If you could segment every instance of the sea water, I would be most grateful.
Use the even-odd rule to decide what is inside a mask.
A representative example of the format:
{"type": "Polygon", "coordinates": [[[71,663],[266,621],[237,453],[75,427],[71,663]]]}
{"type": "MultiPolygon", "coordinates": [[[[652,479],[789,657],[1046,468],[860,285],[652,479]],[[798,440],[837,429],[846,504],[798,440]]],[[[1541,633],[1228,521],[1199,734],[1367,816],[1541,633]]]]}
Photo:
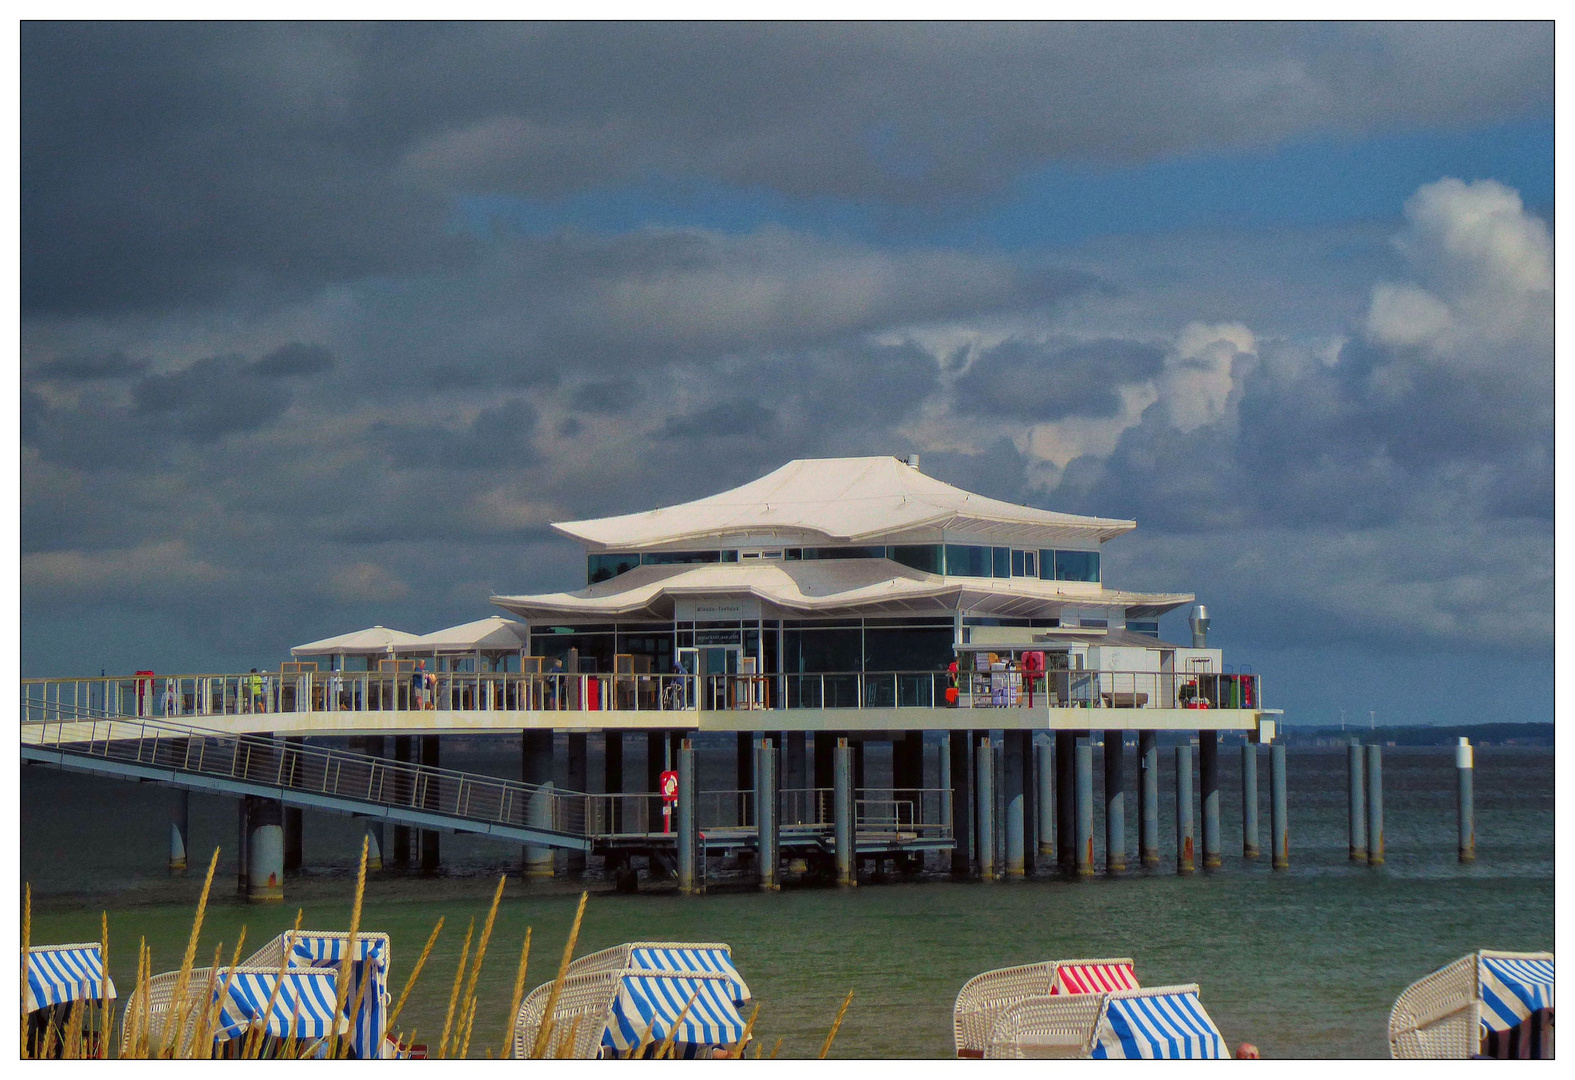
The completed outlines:
{"type": "MultiPolygon", "coordinates": [[[[1206,1007],[1230,1043],[1251,1041],[1272,1057],[1384,1057],[1387,1013],[1399,991],[1421,975],[1476,948],[1553,949],[1553,755],[1545,749],[1480,747],[1476,759],[1477,862],[1456,862],[1455,773],[1450,749],[1385,748],[1384,769],[1387,864],[1374,868],[1347,861],[1345,751],[1292,748],[1288,757],[1291,869],[1269,869],[1267,757],[1260,760],[1262,859],[1241,858],[1238,748],[1221,749],[1223,869],[1180,877],[1174,874],[1173,799],[1167,750],[1162,749],[1162,867],[1076,882],[1050,874],[1024,882],[958,883],[937,872],[915,881],[863,884],[856,888],[790,887],[775,895],[719,886],[703,897],[681,898],[668,889],[624,896],[594,878],[577,954],[632,940],[726,941],[762,1009],[755,1029],[768,1050],[781,1038],[781,1056],[814,1056],[848,990],[855,995],[832,1052],[837,1057],[949,1057],[952,1007],[958,989],[972,975],[997,967],[1054,958],[1131,956],[1144,985],[1199,982],[1206,1007]]],[[[197,794],[191,796],[190,873],[174,879],[166,874],[169,792],[163,788],[28,766],[22,773],[21,871],[33,889],[33,942],[97,940],[101,909],[110,911],[111,972],[129,994],[141,937],[153,947],[155,972],[179,967],[208,855],[222,851],[198,955],[205,965],[221,941],[227,959],[244,925],[247,953],[290,926],[299,906],[309,929],[347,929],[361,827],[353,818],[306,814],[303,874],[287,877],[285,905],[248,905],[235,898],[235,801],[197,794]]],[[[431,879],[393,870],[369,877],[361,928],[391,934],[396,994],[440,915],[445,929],[398,1026],[425,1042],[437,1043],[467,922],[481,926],[498,873],[511,873],[482,976],[471,1056],[499,1051],[507,1026],[507,1002],[526,926],[534,928],[528,987],[551,980],[581,887],[574,882],[519,883],[517,847],[474,837],[443,836],[444,875],[431,879]]],[[[1136,865],[1136,786],[1128,754],[1128,866],[1136,865]]],[[[509,773],[519,760],[469,761],[445,755],[445,766],[509,773]]],[[[730,763],[706,770],[724,784],[730,763]]]]}

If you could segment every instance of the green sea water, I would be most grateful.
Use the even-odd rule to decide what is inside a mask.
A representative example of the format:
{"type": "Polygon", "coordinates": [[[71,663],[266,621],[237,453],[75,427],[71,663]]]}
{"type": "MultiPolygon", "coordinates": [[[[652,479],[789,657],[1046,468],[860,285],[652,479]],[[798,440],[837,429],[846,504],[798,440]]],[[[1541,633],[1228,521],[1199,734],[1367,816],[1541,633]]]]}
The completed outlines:
{"type": "MultiPolygon", "coordinates": [[[[955,883],[937,874],[918,881],[864,884],[854,890],[804,886],[769,895],[725,886],[689,900],[663,890],[623,896],[594,880],[578,953],[638,939],[725,941],[762,1007],[756,1033],[786,1056],[814,1056],[847,990],[856,994],[832,1053],[839,1057],[942,1057],[951,1055],[950,1007],[963,981],[989,968],[1059,957],[1132,956],[1144,984],[1199,982],[1204,1003],[1230,1043],[1253,1041],[1270,1057],[1373,1057],[1386,1055],[1385,1024],[1394,997],[1413,979],[1475,948],[1553,948],[1553,761],[1549,751],[1489,748],[1477,752],[1478,862],[1464,868],[1455,861],[1453,768],[1447,751],[1390,749],[1384,758],[1389,862],[1383,867],[1351,866],[1346,859],[1344,757],[1337,751],[1296,750],[1290,761],[1292,869],[1281,873],[1240,857],[1239,798],[1224,767],[1225,868],[1184,878],[1164,871],[1135,871],[1115,880],[955,883]]],[[[157,788],[32,768],[23,769],[22,872],[34,887],[34,942],[96,939],[101,909],[110,910],[112,972],[129,989],[138,937],[152,944],[156,971],[178,967],[202,877],[196,853],[234,846],[234,804],[218,798],[192,797],[193,872],[171,880],[163,872],[167,794],[157,788]]],[[[483,920],[497,873],[512,869],[517,854],[504,844],[444,836],[445,876],[374,875],[367,888],[362,927],[392,935],[394,987],[401,985],[437,917],[446,918],[444,933],[399,1026],[436,1043],[467,922],[483,920]]],[[[248,906],[234,898],[234,866],[225,851],[198,953],[207,962],[221,941],[228,955],[242,926],[256,945],[287,928],[301,906],[307,928],[342,929],[348,925],[358,827],[348,819],[307,816],[306,873],[288,878],[285,906],[248,906]]],[[[514,966],[526,927],[534,928],[530,986],[552,977],[579,889],[569,882],[526,886],[511,875],[483,973],[472,1057],[502,1045],[514,966]]]]}

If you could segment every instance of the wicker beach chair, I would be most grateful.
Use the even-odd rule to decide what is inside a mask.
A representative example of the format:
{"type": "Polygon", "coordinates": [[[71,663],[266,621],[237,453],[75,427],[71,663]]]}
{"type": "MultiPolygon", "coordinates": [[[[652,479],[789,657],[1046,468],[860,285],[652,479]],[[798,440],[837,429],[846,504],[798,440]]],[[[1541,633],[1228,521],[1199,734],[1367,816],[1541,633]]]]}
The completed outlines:
{"type": "Polygon", "coordinates": [[[1201,1003],[1198,984],[1180,985],[1092,994],[1067,994],[1023,999],[1002,1010],[986,1042],[984,1057],[991,1059],[1058,1058],[1111,1059],[1213,1059],[1229,1057],[1225,1041],[1201,1003]]]}
{"type": "Polygon", "coordinates": [[[1047,961],[986,972],[971,979],[961,989],[954,1005],[953,1021],[955,1049],[958,1057],[983,1057],[993,1028],[1005,1009],[1029,998],[1104,992],[1138,987],[1133,960],[1128,958],[1047,961]]]}
{"type": "Polygon", "coordinates": [[[1554,1004],[1554,954],[1546,952],[1524,953],[1480,950],[1455,961],[1413,983],[1397,999],[1390,1015],[1388,1033],[1391,1056],[1398,1059],[1466,1059],[1478,1054],[1490,1032],[1508,1032],[1554,1004]]]}
{"type": "MultiPolygon", "coordinates": [[[[391,958],[391,943],[387,934],[378,932],[357,932],[357,959],[352,965],[350,986],[347,992],[347,1008],[353,1008],[359,994],[361,1005],[355,1019],[352,1051],[358,1059],[394,1057],[398,1044],[384,1032],[391,1002],[387,981],[391,958]],[[359,990],[362,977],[371,979],[364,994],[359,990]]],[[[269,942],[245,961],[243,967],[277,970],[288,956],[288,967],[338,968],[342,962],[349,936],[347,932],[302,931],[286,931],[269,942]]]]}
{"type": "MultiPolygon", "coordinates": [[[[697,1001],[674,1040],[680,1056],[696,1056],[709,1046],[735,1043],[743,1032],[736,1008],[750,999],[750,990],[731,962],[730,947],[720,943],[634,942],[590,954],[571,963],[553,1010],[553,1022],[546,1056],[582,1058],[625,1056],[637,1050],[646,1031],[653,1032],[645,1051],[650,1052],[662,1041],[692,993],[697,1001]]],[[[532,1056],[551,992],[551,983],[534,988],[522,1003],[515,1020],[511,1052],[518,1059],[532,1056]]]]}
{"type": "Polygon", "coordinates": [[[288,968],[277,994],[273,991],[280,974],[278,966],[250,967],[243,965],[233,968],[193,968],[188,975],[183,1006],[177,1008],[178,971],[160,973],[149,980],[145,1020],[140,989],[129,996],[122,1022],[121,1053],[128,1053],[133,1029],[145,1022],[150,1051],[156,1056],[168,1048],[188,1054],[203,1052],[192,1045],[205,1016],[210,1016],[213,1042],[220,1043],[244,1037],[253,1025],[264,1025],[265,1034],[281,1041],[294,1034],[298,1057],[309,1057],[321,1052],[323,1042],[336,1028],[339,1034],[350,1033],[349,1021],[342,1015],[332,1024],[338,972],[324,968],[288,968]],[[173,1030],[177,1014],[185,1014],[181,1032],[173,1030]]]}

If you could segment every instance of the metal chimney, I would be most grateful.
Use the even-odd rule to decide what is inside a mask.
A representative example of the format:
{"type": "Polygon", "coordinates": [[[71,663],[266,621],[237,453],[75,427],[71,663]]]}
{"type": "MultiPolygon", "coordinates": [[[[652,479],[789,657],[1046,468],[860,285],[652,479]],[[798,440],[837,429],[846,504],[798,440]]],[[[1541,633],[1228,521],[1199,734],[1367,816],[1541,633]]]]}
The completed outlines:
{"type": "Polygon", "coordinates": [[[907,455],[906,464],[913,469],[918,470],[920,466],[920,457],[917,453],[907,455]]]}
{"type": "Polygon", "coordinates": [[[1198,604],[1193,609],[1189,622],[1192,633],[1192,647],[1198,649],[1207,648],[1206,641],[1211,622],[1206,605],[1198,604]]]}

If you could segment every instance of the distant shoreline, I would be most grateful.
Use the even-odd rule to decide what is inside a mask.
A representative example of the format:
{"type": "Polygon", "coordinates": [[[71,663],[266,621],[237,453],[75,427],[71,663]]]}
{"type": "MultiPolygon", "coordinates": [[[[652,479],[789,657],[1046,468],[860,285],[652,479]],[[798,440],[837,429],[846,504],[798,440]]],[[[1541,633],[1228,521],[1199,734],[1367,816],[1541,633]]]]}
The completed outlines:
{"type": "Polygon", "coordinates": [[[1337,745],[1341,741],[1357,739],[1365,743],[1375,742],[1398,746],[1452,746],[1463,735],[1476,746],[1554,747],[1554,724],[1546,722],[1491,723],[1460,725],[1411,725],[1368,728],[1352,722],[1343,729],[1338,725],[1303,726],[1292,723],[1281,725],[1280,738],[1289,746],[1337,745]]]}

